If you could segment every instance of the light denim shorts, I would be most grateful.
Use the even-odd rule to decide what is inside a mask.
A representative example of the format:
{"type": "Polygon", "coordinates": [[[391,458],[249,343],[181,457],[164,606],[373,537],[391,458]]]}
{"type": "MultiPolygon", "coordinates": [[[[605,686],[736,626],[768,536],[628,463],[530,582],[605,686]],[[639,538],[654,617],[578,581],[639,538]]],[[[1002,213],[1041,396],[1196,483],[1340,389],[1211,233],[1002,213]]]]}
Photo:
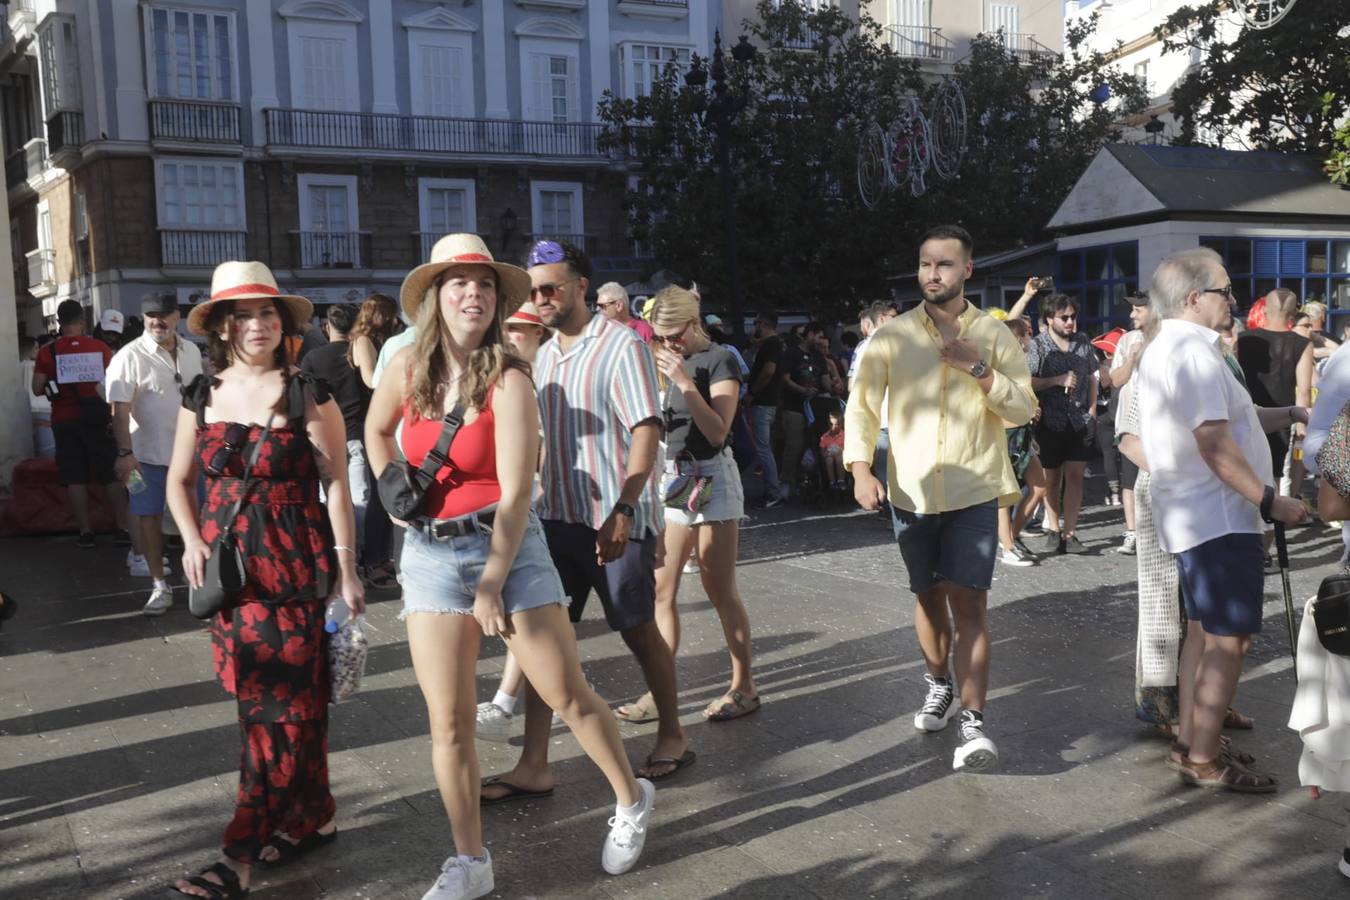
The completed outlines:
{"type": "MultiPolygon", "coordinates": [[[[472,614],[476,590],[489,554],[491,537],[487,534],[475,534],[442,541],[433,540],[416,529],[408,528],[405,532],[400,567],[404,606],[400,619],[417,612],[472,614]]],[[[566,605],[567,599],[543,535],[543,529],[535,513],[530,511],[521,545],[502,590],[504,609],[508,615],[551,604],[566,605]]]]}
{"type": "MultiPolygon", "coordinates": [[[[744,495],[739,470],[735,463],[732,448],[726,447],[716,456],[709,459],[691,462],[687,457],[679,463],[679,473],[711,476],[712,486],[710,500],[701,510],[693,511],[664,506],[666,524],[690,528],[696,525],[729,521],[738,521],[744,515],[744,495]]],[[[676,460],[666,459],[662,482],[662,499],[666,488],[676,474],[676,460]]]]}

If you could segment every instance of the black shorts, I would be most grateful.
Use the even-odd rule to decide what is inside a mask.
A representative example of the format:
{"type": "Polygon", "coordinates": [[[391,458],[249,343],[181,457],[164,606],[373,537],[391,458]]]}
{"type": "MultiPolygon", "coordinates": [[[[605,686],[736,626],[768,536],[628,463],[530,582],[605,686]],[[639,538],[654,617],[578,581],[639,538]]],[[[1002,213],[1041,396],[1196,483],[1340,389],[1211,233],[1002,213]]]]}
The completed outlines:
{"type": "Polygon", "coordinates": [[[602,567],[596,560],[597,531],[587,525],[553,520],[543,520],[544,532],[551,556],[569,600],[569,616],[572,622],[579,622],[592,588],[598,594],[604,608],[606,620],[612,630],[623,631],[654,621],[656,556],[658,535],[649,534],[640,540],[630,540],[623,555],[602,567]]]}
{"type": "Polygon", "coordinates": [[[1122,490],[1134,490],[1138,478],[1139,470],[1138,466],[1123,454],[1121,454],[1120,471],[1120,486],[1122,490]]]}
{"type": "Polygon", "coordinates": [[[1067,462],[1087,462],[1095,456],[1093,434],[1088,428],[1057,431],[1038,424],[1035,431],[1036,441],[1039,447],[1039,458],[1044,469],[1057,469],[1067,462]]]}
{"type": "Polygon", "coordinates": [[[108,424],[101,425],[75,421],[71,422],[54,423],[52,427],[55,444],[55,458],[57,465],[59,481],[62,485],[109,484],[117,480],[114,470],[116,455],[116,445],[108,424]]]}

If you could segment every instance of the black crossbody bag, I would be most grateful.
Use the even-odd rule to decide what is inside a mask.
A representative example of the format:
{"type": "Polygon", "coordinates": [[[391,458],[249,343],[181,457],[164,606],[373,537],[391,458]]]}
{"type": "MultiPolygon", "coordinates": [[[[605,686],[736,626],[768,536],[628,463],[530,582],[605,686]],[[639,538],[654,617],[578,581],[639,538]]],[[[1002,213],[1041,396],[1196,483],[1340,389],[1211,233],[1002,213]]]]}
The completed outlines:
{"type": "Polygon", "coordinates": [[[233,604],[245,587],[247,577],[243,555],[233,528],[252,485],[252,473],[261,449],[270,431],[270,424],[262,432],[251,453],[242,477],[243,486],[239,497],[228,516],[226,529],[213,542],[210,555],[205,564],[201,588],[189,588],[189,611],[198,618],[207,620],[233,604]]]}
{"type": "Polygon", "coordinates": [[[380,474],[377,484],[378,495],[386,511],[397,519],[410,521],[422,516],[425,494],[441,468],[447,464],[449,450],[457,432],[463,424],[465,404],[460,400],[444,418],[440,438],[417,469],[405,461],[391,461],[380,474]]]}
{"type": "Polygon", "coordinates": [[[1321,584],[1313,608],[1313,617],[1319,641],[1328,652],[1342,656],[1350,656],[1350,575],[1333,575],[1325,578],[1321,584]]]}

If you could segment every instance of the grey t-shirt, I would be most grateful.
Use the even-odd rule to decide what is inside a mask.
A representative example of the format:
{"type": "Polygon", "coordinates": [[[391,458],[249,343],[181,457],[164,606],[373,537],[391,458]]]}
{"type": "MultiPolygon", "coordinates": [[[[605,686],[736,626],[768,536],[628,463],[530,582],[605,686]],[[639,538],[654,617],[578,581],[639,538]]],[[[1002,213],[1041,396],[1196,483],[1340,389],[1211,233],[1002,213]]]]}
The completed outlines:
{"type": "MultiPolygon", "coordinates": [[[[674,459],[686,449],[695,459],[709,459],[721,451],[721,445],[713,446],[695,425],[684,395],[671,384],[666,389],[663,405],[667,459],[674,459]]],[[[711,386],[720,382],[730,380],[741,382],[741,369],[734,356],[723,347],[713,344],[703,351],[693,354],[685,359],[684,366],[702,397],[711,405],[711,386]]]]}

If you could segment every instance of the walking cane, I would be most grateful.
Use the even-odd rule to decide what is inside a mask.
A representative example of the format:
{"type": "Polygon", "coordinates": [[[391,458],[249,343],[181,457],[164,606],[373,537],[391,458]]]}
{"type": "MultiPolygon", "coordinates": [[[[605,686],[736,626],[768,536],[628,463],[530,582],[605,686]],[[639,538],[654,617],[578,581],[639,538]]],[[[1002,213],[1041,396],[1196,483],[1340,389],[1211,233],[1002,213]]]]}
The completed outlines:
{"type": "Polygon", "coordinates": [[[1287,622],[1288,636],[1291,654],[1291,659],[1295,664],[1296,675],[1296,631],[1294,619],[1294,610],[1291,587],[1289,577],[1289,559],[1284,524],[1276,521],[1274,525],[1278,562],[1280,570],[1287,622]]]}

